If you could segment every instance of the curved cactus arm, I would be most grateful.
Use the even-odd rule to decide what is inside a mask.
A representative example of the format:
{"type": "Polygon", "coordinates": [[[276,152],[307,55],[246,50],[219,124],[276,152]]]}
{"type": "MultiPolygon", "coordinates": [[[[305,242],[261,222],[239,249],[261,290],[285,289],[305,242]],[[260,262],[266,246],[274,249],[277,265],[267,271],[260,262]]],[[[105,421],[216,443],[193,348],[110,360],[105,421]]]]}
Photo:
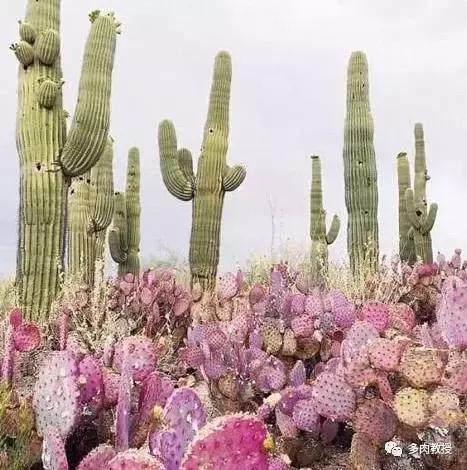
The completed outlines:
{"type": "Polygon", "coordinates": [[[223,177],[223,189],[226,191],[232,191],[238,188],[244,180],[246,176],[246,170],[243,166],[237,165],[233,167],[227,167],[223,177]]]}
{"type": "Polygon", "coordinates": [[[436,219],[438,208],[438,204],[434,203],[432,203],[429,208],[429,210],[420,228],[421,234],[425,235],[429,233],[433,227],[436,219]]]}
{"type": "Polygon", "coordinates": [[[164,183],[171,194],[180,200],[187,201],[192,199],[194,194],[193,187],[193,183],[187,179],[180,167],[177,155],[177,142],[175,129],[172,122],[165,120],[159,124],[158,140],[160,155],[160,163],[161,171],[164,183]]]}
{"type": "Polygon", "coordinates": [[[88,230],[91,232],[96,232],[104,230],[111,224],[114,213],[114,191],[112,166],[113,160],[113,139],[109,136],[105,149],[98,162],[91,171],[90,201],[92,205],[91,210],[91,218],[88,230]]]}
{"type": "Polygon", "coordinates": [[[195,175],[194,175],[192,155],[188,149],[183,148],[177,151],[177,158],[179,166],[185,178],[193,183],[195,179],[195,175]]]}
{"type": "Polygon", "coordinates": [[[79,96],[71,128],[64,148],[60,158],[62,170],[68,176],[77,176],[83,174],[94,166],[104,150],[109,129],[110,113],[110,99],[116,40],[118,26],[112,13],[94,18],[86,45],[79,88],[79,96]]]}
{"type": "Polygon", "coordinates": [[[127,258],[127,252],[122,249],[121,240],[121,236],[119,228],[112,228],[109,232],[109,239],[108,237],[109,245],[109,250],[113,261],[120,264],[126,262],[127,258]]]}
{"type": "Polygon", "coordinates": [[[421,223],[417,215],[415,206],[414,193],[413,189],[408,188],[405,193],[405,200],[407,212],[407,215],[412,225],[415,229],[420,229],[421,223]]]}
{"type": "Polygon", "coordinates": [[[331,225],[326,236],[326,241],[328,245],[332,244],[336,239],[338,235],[340,228],[340,220],[338,216],[334,215],[332,220],[331,225]]]}

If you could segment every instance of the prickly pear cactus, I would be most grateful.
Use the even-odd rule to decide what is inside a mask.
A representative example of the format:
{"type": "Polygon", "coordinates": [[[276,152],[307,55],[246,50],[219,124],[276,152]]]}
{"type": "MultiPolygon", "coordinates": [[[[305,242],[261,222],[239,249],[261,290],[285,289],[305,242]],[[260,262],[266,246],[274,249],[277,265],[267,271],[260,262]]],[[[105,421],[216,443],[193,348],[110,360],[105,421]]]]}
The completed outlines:
{"type": "Polygon", "coordinates": [[[66,455],[64,441],[62,437],[55,428],[47,428],[44,434],[43,444],[42,461],[44,470],[68,470],[69,467],[66,455]]]}
{"type": "Polygon", "coordinates": [[[228,52],[221,52],[216,56],[207,121],[205,125],[203,142],[195,176],[190,152],[184,149],[177,150],[177,141],[174,126],[170,121],[162,121],[159,127],[159,146],[161,170],[164,182],[169,192],[180,200],[186,201],[193,200],[191,241],[190,242],[190,266],[193,285],[198,283],[206,290],[212,290],[215,285],[220,246],[221,221],[225,192],[232,191],[238,188],[245,178],[246,172],[242,166],[227,166],[226,157],[228,146],[230,85],[231,81],[231,60],[228,52]]]}
{"type": "Polygon", "coordinates": [[[96,165],[84,175],[73,179],[69,190],[68,225],[68,251],[67,260],[69,273],[73,275],[82,275],[85,283],[91,287],[94,283],[94,278],[97,260],[104,260],[104,244],[106,236],[106,231],[112,220],[114,209],[113,167],[113,139],[109,136],[105,149],[96,165]]]}
{"type": "Polygon", "coordinates": [[[34,387],[33,405],[36,415],[36,425],[38,434],[43,435],[48,428],[54,428],[63,439],[72,431],[78,420],[81,411],[80,394],[77,381],[78,369],[74,356],[66,351],[52,352],[46,359],[38,371],[38,377],[34,387]]]}
{"type": "Polygon", "coordinates": [[[113,226],[109,233],[109,246],[111,255],[113,259],[118,265],[118,273],[120,277],[130,273],[136,276],[139,275],[140,265],[139,255],[140,235],[140,216],[141,212],[140,197],[140,157],[138,148],[133,148],[129,150],[128,161],[126,189],[125,193],[117,193],[115,196],[116,211],[113,226]]]}
{"type": "Polygon", "coordinates": [[[108,468],[107,466],[112,459],[116,456],[116,452],[112,446],[104,444],[102,444],[90,452],[80,463],[77,468],[77,470],[94,470],[108,468]]]}
{"type": "Polygon", "coordinates": [[[351,267],[354,272],[363,267],[376,269],[378,264],[379,248],[378,219],[378,197],[376,160],[373,140],[374,136],[374,126],[370,108],[369,94],[368,65],[366,55],[362,52],[352,52],[348,67],[347,96],[347,105],[343,156],[344,160],[345,198],[348,215],[348,227],[347,244],[351,267]]]}
{"type": "Polygon", "coordinates": [[[410,236],[413,236],[416,257],[425,263],[433,263],[433,253],[431,235],[431,231],[435,223],[438,207],[436,203],[431,204],[428,209],[426,190],[426,183],[430,178],[427,171],[426,162],[424,136],[423,127],[421,123],[417,123],[414,128],[415,142],[415,166],[414,189],[408,188],[405,193],[406,209],[411,226],[410,232],[410,236]]]}
{"type": "Polygon", "coordinates": [[[245,470],[267,470],[268,466],[267,443],[268,438],[266,426],[257,418],[246,415],[232,415],[215,419],[201,430],[186,453],[181,466],[181,470],[196,470],[202,468],[208,468],[230,470],[241,468],[245,470]]]}
{"type": "Polygon", "coordinates": [[[328,262],[328,246],[334,242],[339,232],[340,226],[340,221],[338,216],[334,215],[328,232],[326,234],[326,212],[323,207],[323,200],[321,176],[321,164],[318,156],[312,156],[312,176],[311,193],[310,197],[311,201],[310,206],[311,217],[310,224],[310,235],[312,242],[311,253],[312,273],[312,277],[316,280],[320,279],[327,270],[328,262]]]}
{"type": "Polygon", "coordinates": [[[111,81],[118,24],[112,14],[94,16],[84,55],[78,102],[70,132],[66,133],[66,115],[62,104],[60,50],[60,0],[28,0],[25,21],[20,24],[21,41],[13,48],[20,64],[19,75],[17,137],[20,171],[19,236],[18,242],[16,284],[19,290],[20,300],[28,317],[36,319],[48,315],[49,308],[58,291],[60,271],[64,264],[65,225],[67,205],[67,190],[71,177],[83,175],[95,165],[105,147],[109,126],[111,81]]]}

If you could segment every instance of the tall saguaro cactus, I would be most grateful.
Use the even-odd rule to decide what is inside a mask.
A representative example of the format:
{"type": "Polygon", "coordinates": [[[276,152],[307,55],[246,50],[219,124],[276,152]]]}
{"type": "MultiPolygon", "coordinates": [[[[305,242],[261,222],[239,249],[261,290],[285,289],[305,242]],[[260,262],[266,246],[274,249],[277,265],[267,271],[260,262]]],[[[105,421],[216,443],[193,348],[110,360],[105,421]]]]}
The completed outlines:
{"type": "Polygon", "coordinates": [[[158,136],[161,170],[164,182],[169,192],[180,200],[187,201],[192,200],[192,225],[189,257],[192,283],[199,283],[204,290],[211,290],[215,284],[219,259],[221,222],[225,192],[237,189],[246,177],[246,170],[241,166],[228,167],[226,159],[228,147],[229,123],[229,110],[231,79],[231,58],[227,52],[220,52],[216,57],[207,120],[205,125],[203,142],[195,176],[193,169],[191,153],[185,149],[177,150],[177,140],[173,124],[166,120],[160,123],[158,136]]]}
{"type": "Polygon", "coordinates": [[[84,175],[73,179],[69,192],[68,221],[68,270],[70,274],[83,276],[83,281],[91,287],[94,283],[94,277],[97,260],[103,260],[106,234],[107,229],[113,219],[114,205],[113,164],[113,140],[109,136],[104,152],[96,165],[84,175]]]}
{"type": "Polygon", "coordinates": [[[17,146],[19,155],[20,173],[19,234],[17,261],[17,284],[21,302],[28,316],[37,318],[48,313],[49,307],[59,288],[59,275],[63,264],[67,194],[70,177],[84,175],[98,160],[105,146],[109,125],[111,81],[118,24],[112,14],[104,15],[94,12],[91,16],[92,25],[85,49],[78,100],[72,125],[68,137],[66,131],[66,114],[63,109],[61,88],[62,78],[60,55],[60,0],[28,0],[25,21],[20,24],[20,43],[11,46],[20,63],[19,72],[17,131],[17,146]]]}
{"type": "Polygon", "coordinates": [[[415,145],[415,164],[414,189],[408,188],[405,193],[406,211],[411,225],[410,232],[413,237],[414,241],[416,257],[427,263],[433,263],[433,255],[431,235],[431,231],[435,223],[438,207],[436,203],[431,204],[428,209],[426,190],[426,183],[430,178],[428,174],[426,163],[424,135],[423,127],[421,123],[416,123],[414,127],[415,145]]]}
{"type": "Polygon", "coordinates": [[[369,93],[368,64],[364,52],[357,51],[351,54],[348,69],[347,94],[347,108],[346,113],[343,156],[344,162],[345,198],[348,215],[348,223],[347,244],[351,267],[354,273],[363,267],[377,269],[379,253],[377,171],[374,144],[374,126],[370,108],[369,93]]]}
{"type": "Polygon", "coordinates": [[[109,233],[109,246],[111,255],[113,259],[118,265],[118,275],[122,276],[128,273],[138,275],[140,268],[140,261],[139,257],[140,247],[140,216],[141,212],[140,197],[140,157],[138,148],[132,148],[129,152],[128,159],[126,189],[125,193],[115,193],[115,213],[113,227],[109,233]]]}
{"type": "Polygon", "coordinates": [[[397,157],[398,190],[399,198],[399,255],[401,260],[411,264],[416,260],[413,234],[410,221],[408,216],[405,196],[406,192],[411,186],[410,170],[408,158],[406,153],[399,153],[397,157]]]}
{"type": "Polygon", "coordinates": [[[312,241],[311,254],[312,275],[317,281],[327,271],[328,263],[328,245],[332,244],[336,239],[338,235],[340,227],[340,221],[338,216],[334,215],[328,232],[326,234],[326,212],[323,207],[323,198],[321,174],[321,164],[318,156],[312,156],[312,178],[310,198],[310,236],[312,241]]]}

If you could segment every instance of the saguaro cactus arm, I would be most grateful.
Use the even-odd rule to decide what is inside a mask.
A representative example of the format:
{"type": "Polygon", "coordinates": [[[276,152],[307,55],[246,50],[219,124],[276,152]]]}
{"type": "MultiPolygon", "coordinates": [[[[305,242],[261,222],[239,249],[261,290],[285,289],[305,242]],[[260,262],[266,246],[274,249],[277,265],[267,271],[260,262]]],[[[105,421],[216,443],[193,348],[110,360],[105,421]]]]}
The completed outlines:
{"type": "Polygon", "coordinates": [[[114,197],[115,209],[114,216],[113,227],[109,232],[109,248],[112,259],[117,263],[122,263],[126,262],[128,253],[128,245],[127,222],[126,205],[125,196],[123,193],[117,192],[114,197]]]}
{"type": "Polygon", "coordinates": [[[329,229],[327,234],[326,235],[326,240],[328,244],[329,245],[333,243],[336,239],[338,235],[340,228],[340,220],[338,216],[334,215],[329,229]]]}
{"type": "Polygon", "coordinates": [[[179,167],[187,181],[191,182],[194,186],[195,179],[192,156],[191,152],[187,149],[183,148],[177,151],[177,156],[179,167]]]}
{"type": "Polygon", "coordinates": [[[246,176],[246,170],[243,166],[237,165],[233,167],[227,167],[223,177],[223,189],[226,191],[233,191],[239,187],[244,180],[246,176]]]}
{"type": "Polygon", "coordinates": [[[177,140],[174,125],[169,120],[165,120],[160,123],[159,128],[158,138],[160,154],[160,166],[163,180],[169,192],[180,200],[187,201],[193,199],[193,183],[185,175],[180,166],[177,151],[177,140]]]}
{"type": "Polygon", "coordinates": [[[113,261],[120,264],[126,262],[127,258],[127,253],[122,250],[121,235],[120,230],[116,227],[109,230],[109,250],[113,261]]]}
{"type": "Polygon", "coordinates": [[[112,163],[113,165],[113,139],[109,136],[105,149],[98,163],[91,169],[91,177],[90,198],[91,208],[89,228],[89,232],[96,232],[104,230],[111,224],[114,213],[114,195],[113,172],[112,163]]]}
{"type": "Polygon", "coordinates": [[[110,98],[112,82],[112,73],[118,25],[113,14],[99,15],[93,22],[86,46],[79,88],[79,97],[70,131],[60,159],[63,172],[68,176],[77,176],[87,171],[94,166],[100,157],[105,147],[109,128],[110,114],[110,98]]]}
{"type": "Polygon", "coordinates": [[[428,212],[422,223],[420,227],[420,232],[425,235],[429,233],[433,227],[436,220],[437,213],[438,209],[438,204],[436,203],[432,203],[429,208],[428,212]]]}

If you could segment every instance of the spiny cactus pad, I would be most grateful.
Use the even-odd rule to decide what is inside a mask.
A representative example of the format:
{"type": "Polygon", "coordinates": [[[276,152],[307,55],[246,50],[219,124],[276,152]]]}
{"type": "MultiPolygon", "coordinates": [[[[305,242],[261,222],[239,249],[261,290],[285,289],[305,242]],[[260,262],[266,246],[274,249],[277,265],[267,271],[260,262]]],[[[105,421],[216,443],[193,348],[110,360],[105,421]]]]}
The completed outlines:
{"type": "Polygon", "coordinates": [[[356,404],[356,399],[355,394],[351,387],[346,383],[344,379],[331,372],[322,372],[316,379],[312,386],[312,399],[318,413],[326,418],[341,421],[349,420],[355,408],[356,404]]]}
{"type": "Polygon", "coordinates": [[[369,436],[373,443],[378,445],[383,444],[391,439],[396,431],[397,419],[392,409],[380,399],[372,399],[363,402],[357,409],[355,415],[354,424],[356,432],[365,434],[369,436]]]}
{"type": "Polygon", "coordinates": [[[438,350],[434,349],[420,348],[407,348],[402,356],[399,368],[400,373],[405,377],[412,386],[420,388],[424,388],[430,385],[440,383],[444,369],[444,364],[442,359],[438,350]]]}
{"type": "Polygon", "coordinates": [[[78,370],[76,362],[72,355],[66,351],[52,352],[43,363],[38,372],[38,377],[34,388],[33,405],[36,415],[36,423],[38,434],[43,435],[47,428],[54,427],[64,440],[75,425],[78,419],[81,410],[80,405],[80,396],[77,381],[78,370]]]}
{"type": "Polygon", "coordinates": [[[95,470],[107,468],[110,461],[116,456],[116,452],[112,446],[105,444],[99,446],[93,450],[82,460],[76,470],[95,470]]]}
{"type": "Polygon", "coordinates": [[[142,450],[131,449],[116,455],[108,464],[108,470],[166,470],[163,464],[159,460],[142,450]]]}
{"type": "Polygon", "coordinates": [[[67,470],[69,468],[66,455],[64,442],[60,434],[55,428],[49,427],[44,434],[42,460],[44,470],[67,470]]]}
{"type": "Polygon", "coordinates": [[[244,470],[268,470],[268,457],[264,445],[267,435],[266,426],[256,418],[245,415],[234,415],[218,418],[205,427],[188,450],[182,463],[181,470],[197,470],[204,468],[231,470],[236,470],[240,468],[244,470]]]}
{"type": "Polygon", "coordinates": [[[420,428],[424,427],[428,423],[429,415],[429,407],[428,409],[429,397],[428,392],[424,390],[419,390],[409,387],[401,389],[395,394],[394,403],[394,408],[398,418],[401,422],[409,426],[420,428]]]}
{"type": "Polygon", "coordinates": [[[115,369],[120,373],[122,369],[124,355],[127,348],[132,358],[132,373],[134,381],[143,381],[155,368],[157,356],[156,355],[155,346],[149,338],[137,335],[128,337],[120,341],[115,347],[113,364],[115,369]]]}

